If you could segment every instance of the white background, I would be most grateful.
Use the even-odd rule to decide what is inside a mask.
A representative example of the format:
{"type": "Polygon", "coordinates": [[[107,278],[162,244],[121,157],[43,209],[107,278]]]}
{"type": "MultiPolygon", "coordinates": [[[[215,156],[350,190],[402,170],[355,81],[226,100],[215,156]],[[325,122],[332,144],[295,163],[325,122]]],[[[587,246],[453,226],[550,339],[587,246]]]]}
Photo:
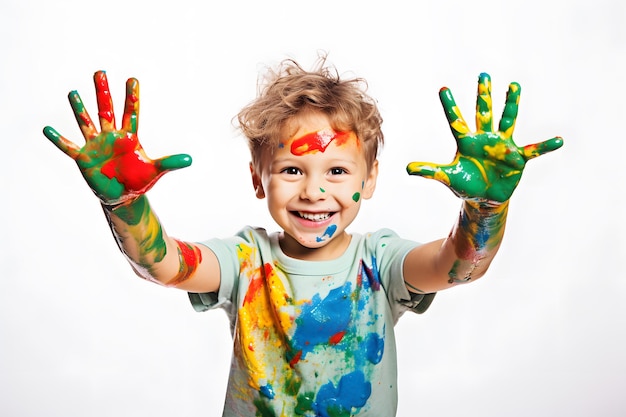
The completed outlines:
{"type": "Polygon", "coordinates": [[[530,162],[511,204],[508,230],[499,255],[484,280],[440,293],[427,314],[404,316],[396,328],[399,350],[400,416],[623,416],[626,412],[626,299],[624,197],[626,5],[622,0],[570,1],[341,1],[172,1],[3,0],[0,6],[0,130],[2,137],[0,222],[0,416],[116,416],[221,416],[231,345],[226,317],[221,311],[195,314],[183,292],[162,288],[136,278],[115,245],[98,204],[73,163],[40,133],[47,124],[79,143],[83,143],[65,95],[76,88],[94,117],[96,112],[92,73],[106,69],[120,120],[126,78],[134,76],[141,82],[140,138],[150,156],[191,153],[193,166],[164,176],[148,196],[170,234],[189,241],[228,236],[247,223],[275,230],[262,201],[255,200],[248,176],[248,150],[230,120],[255,96],[258,71],[291,56],[309,69],[322,49],[342,74],[366,77],[383,114],[387,144],[381,156],[379,188],[351,229],[360,233],[388,226],[408,238],[426,242],[446,235],[456,218],[460,203],[441,183],[405,175],[405,165],[412,160],[450,162],[455,146],[437,96],[440,86],[450,86],[467,121],[472,123],[477,75],[484,71],[492,75],[495,113],[499,117],[509,81],[519,81],[523,90],[515,138],[520,146],[560,135],[566,140],[564,148],[530,162]]]}

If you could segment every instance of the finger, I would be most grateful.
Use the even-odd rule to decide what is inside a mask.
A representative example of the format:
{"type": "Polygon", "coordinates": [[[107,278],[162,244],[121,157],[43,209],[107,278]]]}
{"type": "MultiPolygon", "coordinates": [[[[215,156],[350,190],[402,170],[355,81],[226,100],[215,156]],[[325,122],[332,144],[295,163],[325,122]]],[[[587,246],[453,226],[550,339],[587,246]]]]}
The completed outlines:
{"type": "Polygon", "coordinates": [[[43,130],[43,134],[55,145],[64,153],[73,159],[77,159],[81,148],[61,135],[53,128],[47,125],[43,130]]]}
{"type": "Polygon", "coordinates": [[[461,138],[469,132],[469,128],[456,104],[451,92],[447,87],[443,87],[439,93],[440,100],[453,134],[456,139],[461,138]]]}
{"type": "Polygon", "coordinates": [[[99,119],[102,132],[115,131],[115,118],[113,108],[113,103],[105,71],[99,71],[94,74],[94,83],[95,85],[99,119]]]}
{"type": "Polygon", "coordinates": [[[77,91],[71,91],[68,96],[69,101],[78,124],[85,139],[88,140],[94,137],[98,134],[97,130],[91,118],[86,110],[81,98],[77,91]]]}
{"type": "Polygon", "coordinates": [[[434,179],[443,183],[449,186],[450,184],[450,180],[448,176],[442,169],[440,165],[435,164],[431,163],[419,162],[412,162],[408,164],[406,169],[409,175],[415,175],[420,176],[425,178],[434,179]]]}
{"type": "Polygon", "coordinates": [[[478,89],[476,107],[476,126],[478,133],[489,132],[493,132],[493,117],[492,108],[491,85],[491,80],[489,74],[485,73],[480,73],[478,81],[478,89]]]}
{"type": "Polygon", "coordinates": [[[125,107],[122,122],[122,129],[128,132],[137,133],[138,127],[139,105],[139,85],[138,80],[134,78],[127,79],[126,88],[126,94],[125,107]]]}
{"type": "Polygon", "coordinates": [[[155,161],[155,165],[159,171],[170,171],[179,169],[187,167],[191,165],[192,161],[191,155],[183,154],[178,154],[161,158],[155,161]]]}
{"type": "Polygon", "coordinates": [[[499,126],[499,130],[502,134],[503,138],[508,138],[512,137],[518,112],[519,103],[521,88],[518,83],[513,82],[509,85],[509,89],[507,92],[505,105],[499,126]]]}
{"type": "Polygon", "coordinates": [[[556,137],[540,143],[528,145],[524,146],[523,150],[523,154],[526,160],[529,160],[539,156],[553,151],[563,146],[563,139],[560,137],[556,137]]]}

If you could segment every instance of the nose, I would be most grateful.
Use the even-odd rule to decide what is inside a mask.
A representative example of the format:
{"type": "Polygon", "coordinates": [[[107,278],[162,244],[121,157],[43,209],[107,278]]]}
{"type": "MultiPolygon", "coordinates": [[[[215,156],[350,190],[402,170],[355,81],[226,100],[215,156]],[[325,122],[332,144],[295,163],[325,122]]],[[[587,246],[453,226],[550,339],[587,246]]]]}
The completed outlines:
{"type": "Polygon", "coordinates": [[[324,200],[326,191],[323,181],[316,178],[308,178],[303,182],[300,195],[300,199],[304,200],[313,201],[317,201],[324,200]]]}

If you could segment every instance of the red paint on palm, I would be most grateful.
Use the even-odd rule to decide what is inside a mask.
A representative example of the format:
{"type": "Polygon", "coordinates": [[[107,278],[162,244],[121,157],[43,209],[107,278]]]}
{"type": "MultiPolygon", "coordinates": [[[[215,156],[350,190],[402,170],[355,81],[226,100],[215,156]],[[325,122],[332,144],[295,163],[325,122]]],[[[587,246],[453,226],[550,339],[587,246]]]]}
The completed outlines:
{"type": "Polygon", "coordinates": [[[120,184],[122,184],[127,192],[140,191],[144,191],[152,185],[163,173],[158,170],[153,161],[149,160],[142,156],[138,141],[134,135],[124,138],[120,138],[115,141],[113,148],[113,153],[109,161],[104,164],[101,169],[102,174],[111,179],[116,178],[120,184]]]}

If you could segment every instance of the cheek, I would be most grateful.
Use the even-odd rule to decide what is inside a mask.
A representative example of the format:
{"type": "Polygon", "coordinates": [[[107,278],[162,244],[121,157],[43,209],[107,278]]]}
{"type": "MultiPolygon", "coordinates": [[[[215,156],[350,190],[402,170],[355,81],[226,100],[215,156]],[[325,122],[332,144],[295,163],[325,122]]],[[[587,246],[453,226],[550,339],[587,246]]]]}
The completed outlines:
{"type": "Polygon", "coordinates": [[[363,182],[353,183],[344,185],[338,195],[341,200],[345,206],[348,206],[360,203],[362,197],[363,189],[363,182]]]}
{"type": "Polygon", "coordinates": [[[269,181],[265,186],[266,193],[266,197],[271,201],[279,203],[283,203],[292,198],[297,194],[297,190],[295,185],[289,182],[269,181]]]}
{"type": "Polygon", "coordinates": [[[365,183],[365,181],[361,181],[360,184],[356,185],[355,188],[359,191],[355,191],[352,195],[352,200],[356,203],[357,203],[361,200],[361,196],[364,189],[365,183]]]}

